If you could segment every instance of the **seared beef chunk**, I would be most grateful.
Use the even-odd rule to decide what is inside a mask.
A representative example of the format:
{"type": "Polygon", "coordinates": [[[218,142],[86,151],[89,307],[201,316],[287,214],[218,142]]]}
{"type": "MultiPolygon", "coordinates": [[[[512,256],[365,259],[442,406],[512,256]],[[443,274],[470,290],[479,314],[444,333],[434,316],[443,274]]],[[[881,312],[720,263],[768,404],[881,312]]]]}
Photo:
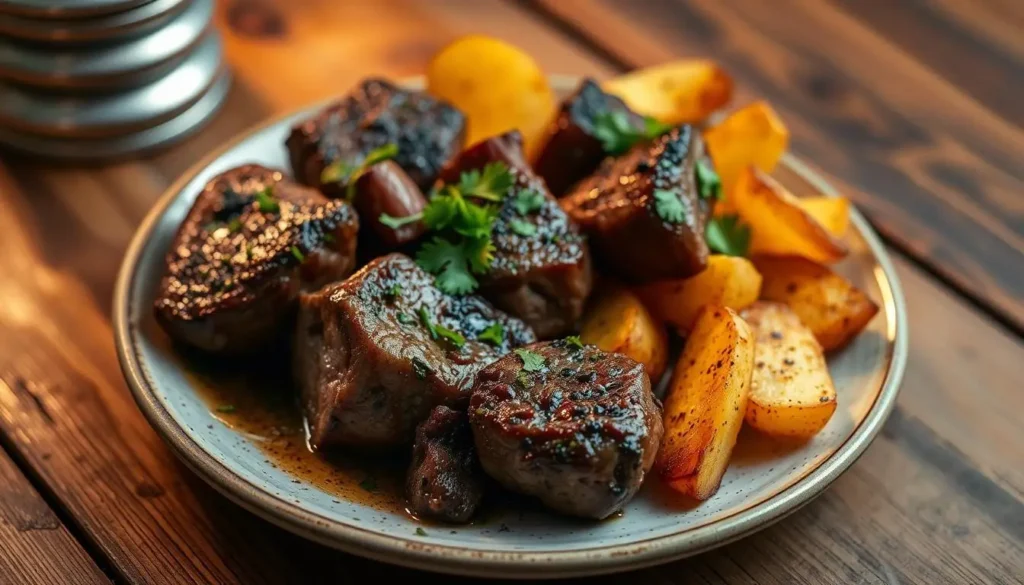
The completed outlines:
{"type": "Polygon", "coordinates": [[[642,365],[621,354],[606,353],[593,346],[582,346],[567,340],[538,343],[515,351],[479,372],[468,411],[482,467],[492,477],[511,490],[538,497],[545,505],[568,514],[601,519],[618,510],[635,495],[653,462],[663,431],[661,410],[652,395],[649,379],[642,365]]]}
{"type": "Polygon", "coordinates": [[[533,333],[524,323],[497,310],[477,296],[448,296],[434,287],[433,278],[403,254],[393,254],[373,260],[344,282],[331,285],[316,293],[302,296],[293,354],[293,370],[301,391],[301,399],[310,430],[310,442],[315,449],[340,444],[388,447],[411,444],[416,425],[426,419],[432,408],[439,404],[465,408],[476,372],[512,348],[535,340],[533,333]]]}
{"type": "Polygon", "coordinates": [[[517,130],[485,140],[469,148],[442,171],[441,179],[446,183],[457,183],[462,172],[483,169],[487,163],[500,162],[509,167],[516,182],[505,198],[493,229],[494,260],[489,271],[481,277],[481,293],[498,307],[526,321],[541,338],[553,337],[571,330],[582,313],[584,303],[593,285],[588,248],[577,228],[546,189],[543,181],[532,172],[523,157],[522,138],[517,130]],[[536,205],[525,205],[532,195],[536,205]]]}
{"type": "Polygon", "coordinates": [[[412,460],[407,477],[406,490],[409,509],[420,518],[456,523],[468,522],[478,506],[483,496],[483,477],[476,458],[472,435],[466,412],[453,410],[445,406],[436,406],[427,420],[417,427],[412,460]]]}
{"type": "Polygon", "coordinates": [[[312,118],[295,126],[286,142],[295,176],[304,184],[321,187],[328,195],[341,196],[344,185],[336,182],[322,184],[321,175],[327,166],[339,160],[347,169],[360,165],[369,152],[387,144],[395,144],[398,148],[396,161],[422,190],[426,190],[432,183],[441,167],[462,148],[465,134],[465,116],[452,106],[422,92],[403,90],[384,79],[368,79],[339,101],[331,105],[312,118]]]}
{"type": "Polygon", "coordinates": [[[644,129],[644,119],[630,110],[622,100],[601,90],[598,84],[590,79],[585,79],[575,93],[563,102],[556,118],[549,128],[545,142],[534,166],[536,173],[544,179],[551,193],[557,197],[563,196],[574,184],[594,171],[605,157],[606,153],[596,129],[602,118],[612,115],[622,116],[626,123],[640,134],[644,129]]]}
{"type": "Polygon", "coordinates": [[[639,144],[621,157],[606,159],[592,176],[577,184],[573,193],[562,200],[562,206],[588,234],[598,261],[619,277],[634,282],[689,277],[704,270],[709,252],[704,237],[708,204],[699,195],[695,175],[695,163],[704,156],[700,132],[685,124],[652,141],[639,144]]]}
{"type": "Polygon", "coordinates": [[[156,318],[173,338],[211,352],[236,353],[264,349],[290,330],[299,293],[345,277],[353,271],[358,221],[354,210],[344,201],[330,201],[318,192],[284,179],[280,171],[256,165],[246,165],[227,171],[208,182],[177,232],[166,260],[167,268],[155,306],[156,318]]]}
{"type": "Polygon", "coordinates": [[[382,213],[400,219],[421,212],[426,205],[426,199],[419,188],[394,161],[385,161],[372,166],[357,180],[354,204],[362,219],[362,229],[360,233],[360,252],[368,252],[374,256],[399,249],[419,239],[425,229],[421,220],[394,228],[384,224],[380,220],[382,213]]]}

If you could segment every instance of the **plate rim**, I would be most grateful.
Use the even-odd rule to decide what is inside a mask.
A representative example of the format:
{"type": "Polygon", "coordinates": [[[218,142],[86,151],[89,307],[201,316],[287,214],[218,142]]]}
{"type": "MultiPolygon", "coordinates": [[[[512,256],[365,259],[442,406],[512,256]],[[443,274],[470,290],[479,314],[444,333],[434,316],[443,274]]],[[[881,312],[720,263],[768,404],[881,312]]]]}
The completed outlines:
{"type": "MultiPolygon", "coordinates": [[[[327,519],[245,481],[200,446],[160,403],[146,379],[136,351],[129,301],[135,284],[136,269],[151,235],[163,214],[183,191],[183,187],[226,152],[261,131],[305,111],[314,112],[339,98],[335,96],[279,114],[241,131],[192,165],[164,191],[141,223],[127,249],[117,277],[112,306],[115,344],[120,366],[137,405],[150,424],[188,467],[227,498],[253,513],[285,529],[335,549],[384,562],[429,571],[479,577],[536,578],[596,575],[646,567],[697,554],[742,538],[781,520],[815,498],[859,459],[881,429],[895,405],[906,365],[908,338],[905,302],[900,282],[883,243],[855,206],[851,206],[851,220],[870,250],[884,278],[877,278],[888,326],[887,367],[881,388],[868,413],[848,439],[829,457],[802,478],[766,500],[720,520],[693,529],[634,542],[587,549],[535,552],[482,551],[410,538],[385,535],[327,519]]],[[[825,195],[834,197],[839,195],[827,181],[792,154],[786,152],[780,162],[825,195]]],[[[582,77],[578,75],[548,75],[553,87],[574,87],[582,77]]],[[[422,75],[398,80],[399,84],[422,87],[422,75]]]]}

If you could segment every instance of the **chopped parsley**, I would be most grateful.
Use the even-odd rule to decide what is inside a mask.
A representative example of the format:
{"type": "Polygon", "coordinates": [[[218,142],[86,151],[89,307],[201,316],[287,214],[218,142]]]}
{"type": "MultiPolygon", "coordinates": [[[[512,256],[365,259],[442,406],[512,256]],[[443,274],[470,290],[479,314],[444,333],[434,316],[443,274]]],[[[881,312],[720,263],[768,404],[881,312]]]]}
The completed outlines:
{"type": "Polygon", "coordinates": [[[385,293],[389,298],[396,299],[400,298],[401,294],[401,288],[399,284],[395,282],[385,293]]]}
{"type": "Polygon", "coordinates": [[[236,406],[229,404],[224,404],[216,407],[216,411],[220,413],[232,413],[236,411],[236,406]]]}
{"type": "Polygon", "coordinates": [[[501,202],[510,188],[514,185],[515,179],[507,166],[499,161],[486,164],[482,172],[476,169],[461,173],[458,189],[465,196],[470,196],[494,202],[501,202]]]}
{"type": "Polygon", "coordinates": [[[529,214],[540,210],[543,206],[546,200],[543,194],[536,190],[530,189],[526,189],[519,192],[516,196],[513,202],[516,209],[519,214],[525,216],[529,214]]]}
{"type": "Polygon", "coordinates": [[[697,160],[695,173],[698,192],[699,196],[704,199],[723,199],[721,179],[712,166],[702,160],[697,160]]]}
{"type": "Polygon", "coordinates": [[[656,189],[653,193],[655,204],[655,210],[658,216],[663,220],[669,223],[682,223],[686,216],[685,209],[680,200],[673,191],[656,189]]]}
{"type": "MultiPolygon", "coordinates": [[[[443,291],[450,294],[465,294],[471,292],[477,288],[478,282],[471,272],[470,247],[464,243],[460,244],[455,244],[448,240],[437,236],[431,241],[424,244],[417,254],[416,261],[423,269],[435,275],[436,284],[443,291]]],[[[476,264],[485,263],[477,257],[476,264]]]]}
{"type": "Polygon", "coordinates": [[[461,349],[465,343],[465,337],[461,334],[440,324],[435,324],[431,321],[429,313],[425,306],[420,306],[419,313],[420,320],[429,333],[432,339],[445,339],[457,348],[461,349]]]}
{"type": "Polygon", "coordinates": [[[477,336],[477,340],[489,343],[497,347],[502,345],[505,333],[503,325],[499,322],[495,321],[487,327],[477,336]]]}
{"type": "Polygon", "coordinates": [[[706,227],[705,238],[710,249],[714,252],[734,256],[744,256],[748,253],[751,239],[751,231],[749,226],[740,222],[738,215],[726,215],[710,218],[706,227]]]}
{"type": "Polygon", "coordinates": [[[300,263],[305,261],[305,256],[301,250],[296,246],[291,246],[290,251],[293,257],[294,256],[300,263]]]}
{"type": "Polygon", "coordinates": [[[279,203],[277,201],[273,196],[273,190],[271,186],[268,186],[255,194],[255,201],[260,212],[267,213],[277,213],[280,209],[279,203]]]}
{"type": "Polygon", "coordinates": [[[564,339],[567,345],[576,349],[584,349],[584,344],[579,336],[574,335],[572,336],[568,336],[564,339]]]}
{"type": "Polygon", "coordinates": [[[535,236],[537,232],[537,228],[533,223],[514,218],[509,221],[509,226],[512,231],[518,235],[525,237],[535,236]]]}
{"type": "Polygon", "coordinates": [[[340,159],[333,162],[326,166],[321,173],[321,183],[346,183],[346,198],[351,201],[355,195],[355,186],[361,176],[369,169],[376,164],[397,157],[399,150],[395,143],[387,143],[368,152],[360,164],[354,165],[340,159]]]}
{"type": "Polygon", "coordinates": [[[660,122],[650,117],[645,117],[643,129],[637,129],[631,123],[628,115],[622,111],[606,111],[596,116],[593,128],[594,135],[601,143],[606,154],[613,155],[623,154],[640,141],[653,139],[671,130],[672,126],[660,122]]]}
{"type": "Polygon", "coordinates": [[[403,217],[395,217],[385,214],[381,214],[378,219],[381,224],[394,230],[396,230],[408,224],[414,223],[422,219],[422,213],[417,213],[403,217]]]}
{"type": "Polygon", "coordinates": [[[538,354],[522,348],[518,348],[513,351],[520,357],[523,362],[523,370],[529,372],[537,372],[542,371],[545,367],[545,358],[538,354]]]}
{"type": "Polygon", "coordinates": [[[398,312],[397,315],[397,319],[401,324],[408,325],[415,323],[415,319],[410,315],[404,312],[398,312]]]}

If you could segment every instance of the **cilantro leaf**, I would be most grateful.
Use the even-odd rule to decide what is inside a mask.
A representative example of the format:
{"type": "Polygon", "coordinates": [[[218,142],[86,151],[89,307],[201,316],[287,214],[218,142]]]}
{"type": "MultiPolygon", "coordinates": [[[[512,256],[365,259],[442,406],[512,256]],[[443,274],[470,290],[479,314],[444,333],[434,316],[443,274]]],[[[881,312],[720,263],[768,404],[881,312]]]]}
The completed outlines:
{"type": "Polygon", "coordinates": [[[466,341],[463,335],[442,325],[439,324],[434,326],[435,331],[439,337],[446,340],[456,347],[460,349],[464,346],[466,341]]]}
{"type": "Polygon", "coordinates": [[[593,131],[594,136],[601,142],[603,150],[608,154],[613,155],[621,154],[629,150],[639,140],[639,134],[630,124],[629,118],[624,111],[606,111],[597,115],[594,122],[593,131]]]}
{"type": "Polygon", "coordinates": [[[704,161],[698,160],[696,165],[695,172],[696,179],[699,196],[704,199],[714,198],[719,200],[723,199],[721,180],[715,169],[704,161]]]}
{"type": "Polygon", "coordinates": [[[503,325],[499,322],[495,321],[486,328],[477,336],[477,340],[489,343],[499,348],[503,343],[505,334],[503,325]]]}
{"type": "Polygon", "coordinates": [[[646,116],[644,119],[644,136],[648,139],[653,139],[666,133],[672,129],[672,125],[661,122],[650,116],[646,116]]]}
{"type": "Polygon", "coordinates": [[[459,212],[452,221],[452,228],[458,233],[468,238],[489,238],[493,225],[499,210],[496,206],[482,206],[469,202],[463,202],[459,212]]]}
{"type": "Polygon", "coordinates": [[[567,336],[565,339],[566,344],[576,349],[583,349],[584,345],[580,337],[575,335],[571,336],[567,336]]]}
{"type": "Polygon", "coordinates": [[[325,166],[321,173],[320,178],[321,183],[346,183],[346,198],[351,201],[355,195],[355,185],[360,177],[370,168],[376,164],[397,157],[399,150],[395,143],[387,143],[366,153],[361,163],[355,164],[343,159],[338,159],[325,166]]]}
{"type": "Polygon", "coordinates": [[[399,322],[404,325],[409,325],[415,323],[415,319],[407,313],[403,312],[397,313],[397,318],[399,322]]]}
{"type": "Polygon", "coordinates": [[[519,214],[525,216],[529,214],[540,210],[543,206],[546,200],[544,196],[539,191],[531,189],[526,189],[519,192],[516,196],[513,202],[516,209],[519,214]]]}
{"type": "Polygon", "coordinates": [[[518,348],[513,351],[520,357],[523,362],[523,370],[530,372],[535,372],[542,371],[545,367],[545,358],[538,354],[522,348],[518,348]]]}
{"type": "Polygon", "coordinates": [[[305,256],[301,250],[296,246],[291,246],[290,252],[300,263],[305,261],[305,256]]]}
{"type": "Polygon", "coordinates": [[[321,173],[320,178],[321,183],[342,183],[347,182],[358,166],[349,164],[348,162],[342,159],[338,159],[325,166],[321,173]]]}
{"type": "Polygon", "coordinates": [[[423,211],[423,220],[426,227],[431,230],[439,231],[448,227],[453,221],[455,217],[461,213],[461,208],[465,205],[459,194],[452,189],[448,188],[437,194],[432,197],[427,206],[423,211]]]}
{"type": "Polygon", "coordinates": [[[474,274],[483,274],[489,269],[493,261],[495,248],[492,240],[488,237],[470,239],[463,242],[463,249],[471,270],[474,274]]]}
{"type": "Polygon", "coordinates": [[[419,318],[424,327],[426,328],[432,339],[437,340],[438,334],[430,318],[428,310],[425,306],[421,306],[418,311],[419,318]]]}
{"type": "Polygon", "coordinates": [[[728,215],[710,218],[706,227],[705,237],[709,247],[712,251],[723,254],[735,256],[745,256],[749,250],[751,235],[750,226],[740,223],[738,215],[728,215]]]}
{"type": "Polygon", "coordinates": [[[278,202],[274,199],[272,187],[269,186],[255,194],[255,199],[259,211],[266,213],[274,213],[278,212],[280,208],[278,202]]]}
{"type": "Polygon", "coordinates": [[[395,158],[399,152],[398,146],[393,143],[387,143],[368,152],[361,166],[365,169],[381,162],[395,158]]]}
{"type": "Polygon", "coordinates": [[[518,235],[525,237],[536,235],[537,231],[537,227],[533,224],[529,222],[514,218],[509,221],[509,226],[512,231],[518,235]]]}
{"type": "Polygon", "coordinates": [[[466,250],[462,247],[440,237],[436,237],[421,248],[417,254],[416,261],[425,270],[436,275],[435,282],[439,289],[449,294],[465,294],[475,289],[479,285],[470,272],[466,250]]]}
{"type": "Polygon", "coordinates": [[[385,293],[389,298],[396,299],[400,298],[401,294],[401,287],[398,283],[394,283],[385,293]]]}
{"type": "Polygon", "coordinates": [[[423,212],[412,214],[412,215],[401,217],[395,217],[383,213],[379,216],[378,221],[385,226],[396,230],[408,224],[414,223],[423,219],[423,212]]]}
{"type": "Polygon", "coordinates": [[[461,173],[458,189],[465,196],[470,196],[495,202],[500,202],[514,183],[514,178],[507,165],[500,162],[492,162],[485,165],[482,172],[477,169],[461,173]]]}
{"type": "Polygon", "coordinates": [[[686,211],[678,196],[671,191],[655,189],[653,193],[655,201],[655,211],[660,218],[669,223],[681,223],[685,221],[686,211]]]}

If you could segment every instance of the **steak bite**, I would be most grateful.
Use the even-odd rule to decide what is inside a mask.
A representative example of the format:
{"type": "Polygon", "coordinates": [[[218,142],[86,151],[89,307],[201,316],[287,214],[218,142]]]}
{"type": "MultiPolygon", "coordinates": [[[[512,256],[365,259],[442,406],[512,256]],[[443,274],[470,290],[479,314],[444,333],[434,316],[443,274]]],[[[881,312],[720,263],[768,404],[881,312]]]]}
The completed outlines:
{"type": "Polygon", "coordinates": [[[441,180],[447,183],[458,183],[462,173],[483,169],[489,163],[500,162],[508,167],[514,179],[514,184],[503,200],[492,230],[493,261],[489,270],[480,277],[480,293],[501,309],[527,322],[540,338],[554,337],[572,330],[581,314],[592,285],[592,275],[588,250],[583,236],[547,190],[543,181],[531,171],[523,156],[522,137],[518,131],[511,131],[500,136],[485,140],[469,148],[442,171],[441,180]]]}
{"type": "Polygon", "coordinates": [[[479,296],[447,296],[434,286],[432,277],[404,255],[392,254],[373,260],[348,279],[302,297],[293,353],[293,371],[301,391],[301,401],[309,427],[311,445],[317,449],[339,444],[390,447],[412,444],[415,427],[438,405],[465,408],[476,372],[514,347],[534,341],[534,334],[524,323],[497,310],[479,296]]]}
{"type": "Polygon", "coordinates": [[[423,92],[404,90],[383,79],[367,79],[339,101],[329,106],[311,118],[294,126],[286,142],[294,174],[301,183],[318,187],[330,196],[342,196],[346,180],[325,182],[320,179],[326,167],[335,163],[350,169],[360,166],[369,152],[388,144],[395,144],[399,151],[394,159],[420,189],[425,190],[432,184],[442,166],[460,151],[464,141],[466,125],[465,116],[452,106],[423,92]]]}
{"type": "Polygon", "coordinates": [[[413,455],[406,482],[406,494],[410,511],[420,518],[455,523],[469,522],[483,496],[484,478],[476,458],[471,429],[465,412],[453,410],[445,406],[436,406],[426,421],[418,426],[413,447],[413,455]]]}
{"type": "Polygon", "coordinates": [[[691,126],[683,125],[649,142],[640,143],[620,157],[605,159],[596,172],[576,185],[572,193],[560,201],[563,207],[588,235],[598,262],[621,279],[634,282],[690,277],[705,269],[709,251],[703,235],[709,206],[699,193],[696,176],[696,163],[705,158],[700,133],[691,126]]]}
{"type": "Polygon", "coordinates": [[[596,82],[587,77],[572,95],[563,102],[555,119],[548,128],[543,147],[534,165],[535,172],[544,180],[553,195],[560,197],[567,193],[574,184],[594,171],[605,157],[607,153],[600,137],[600,126],[608,116],[620,116],[624,125],[638,134],[643,133],[645,128],[644,119],[630,109],[620,98],[604,92],[596,82]]]}
{"type": "Polygon", "coordinates": [[[489,475],[509,489],[539,498],[546,506],[571,515],[601,519],[617,511],[636,494],[653,462],[663,431],[661,410],[651,392],[650,382],[642,365],[623,355],[606,352],[568,340],[536,343],[509,354],[479,372],[470,403],[469,414],[480,462],[489,475]]]}
{"type": "Polygon", "coordinates": [[[349,275],[354,267],[358,218],[347,202],[329,200],[317,191],[286,180],[280,171],[251,164],[231,169],[213,178],[199,195],[176,234],[166,259],[166,269],[154,307],[156,318],[172,338],[210,352],[239,353],[268,348],[290,330],[300,292],[316,288],[349,275]]]}

